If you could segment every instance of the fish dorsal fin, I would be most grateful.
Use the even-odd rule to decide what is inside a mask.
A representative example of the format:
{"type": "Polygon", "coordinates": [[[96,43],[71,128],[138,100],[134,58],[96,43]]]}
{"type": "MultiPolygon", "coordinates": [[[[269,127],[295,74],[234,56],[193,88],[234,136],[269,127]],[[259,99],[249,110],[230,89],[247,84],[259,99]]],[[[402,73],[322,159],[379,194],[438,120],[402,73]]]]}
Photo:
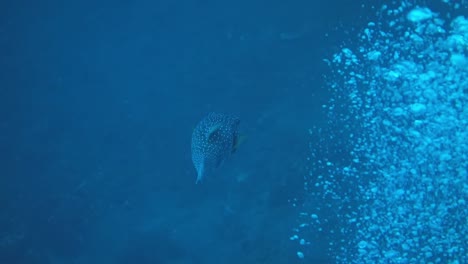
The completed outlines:
{"type": "Polygon", "coordinates": [[[210,141],[214,140],[214,135],[216,135],[220,130],[222,125],[221,123],[217,123],[210,127],[207,132],[206,135],[207,140],[210,141]]]}

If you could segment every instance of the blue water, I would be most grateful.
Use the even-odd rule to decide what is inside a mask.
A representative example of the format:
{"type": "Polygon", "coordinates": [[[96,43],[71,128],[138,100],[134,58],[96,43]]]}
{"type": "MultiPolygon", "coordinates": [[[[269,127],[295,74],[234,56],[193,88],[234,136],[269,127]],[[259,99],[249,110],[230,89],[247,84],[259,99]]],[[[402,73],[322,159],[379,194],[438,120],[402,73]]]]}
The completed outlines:
{"type": "MultiPolygon", "coordinates": [[[[317,142],[317,132],[339,118],[322,110],[336,94],[330,91],[330,66],[323,60],[330,59],[346,45],[357,46],[357,35],[369,22],[378,19],[377,11],[386,1],[371,2],[344,0],[320,1],[130,1],[21,1],[0,3],[0,172],[0,264],[63,263],[169,264],[182,263],[334,263],[337,259],[329,250],[331,241],[343,238],[309,228],[306,237],[314,246],[299,250],[296,241],[290,241],[291,233],[300,223],[298,204],[315,208],[317,203],[330,204],[303,190],[314,165],[307,158],[312,153],[309,144],[317,142]],[[190,157],[190,141],[193,128],[209,112],[231,113],[241,119],[240,131],[246,139],[213,176],[195,186],[196,173],[190,157]],[[298,258],[298,250],[306,252],[306,259],[298,258]]],[[[336,160],[349,158],[349,149],[332,152],[336,160]]],[[[447,6],[438,3],[431,6],[445,13],[447,6]]],[[[347,137],[337,132],[335,144],[341,141],[347,137]]],[[[330,226],[340,224],[330,214],[330,226]]],[[[334,122],[335,125],[349,128],[349,124],[334,122]]]]}

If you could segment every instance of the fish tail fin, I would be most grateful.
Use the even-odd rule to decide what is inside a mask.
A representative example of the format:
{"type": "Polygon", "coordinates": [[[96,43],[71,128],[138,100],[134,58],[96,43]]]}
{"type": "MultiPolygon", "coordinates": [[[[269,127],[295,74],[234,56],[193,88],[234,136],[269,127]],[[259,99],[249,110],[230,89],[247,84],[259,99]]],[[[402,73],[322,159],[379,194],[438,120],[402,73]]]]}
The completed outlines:
{"type": "Polygon", "coordinates": [[[197,184],[202,181],[204,172],[204,166],[202,163],[202,165],[199,169],[197,175],[196,184],[197,184]]]}

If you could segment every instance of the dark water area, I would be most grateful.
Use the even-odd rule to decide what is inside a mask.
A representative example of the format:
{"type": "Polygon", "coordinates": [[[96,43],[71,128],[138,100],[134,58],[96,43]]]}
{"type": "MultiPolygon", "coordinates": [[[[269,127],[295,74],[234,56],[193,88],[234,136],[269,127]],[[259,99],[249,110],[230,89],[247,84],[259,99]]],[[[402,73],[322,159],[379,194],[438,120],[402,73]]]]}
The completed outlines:
{"type": "MultiPolygon", "coordinates": [[[[5,1],[0,4],[0,139],[1,156],[0,183],[0,263],[295,263],[299,262],[288,236],[294,225],[297,212],[288,200],[301,197],[303,176],[307,172],[308,143],[313,140],[307,131],[327,122],[321,107],[329,97],[323,76],[329,72],[324,61],[348,41],[350,33],[366,24],[375,15],[375,9],[363,2],[349,1],[187,1],[41,1],[5,1]],[[199,120],[211,111],[237,115],[241,120],[241,131],[247,138],[235,154],[218,170],[215,176],[195,186],[196,175],[190,156],[190,140],[193,129],[199,120]]],[[[316,263],[327,263],[325,251],[317,250],[316,263]]]]}

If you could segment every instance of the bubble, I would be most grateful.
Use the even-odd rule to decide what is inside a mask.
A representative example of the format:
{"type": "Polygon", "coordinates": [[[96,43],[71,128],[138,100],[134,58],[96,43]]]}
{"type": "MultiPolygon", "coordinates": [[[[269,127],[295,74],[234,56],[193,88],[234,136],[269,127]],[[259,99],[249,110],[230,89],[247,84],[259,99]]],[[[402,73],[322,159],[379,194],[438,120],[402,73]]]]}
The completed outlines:
{"type": "MultiPolygon", "coordinates": [[[[468,45],[468,18],[442,13],[467,7],[447,0],[448,10],[439,11],[405,2],[394,8],[387,6],[382,7],[378,16],[382,20],[369,23],[348,47],[344,45],[329,63],[331,73],[328,79],[332,98],[323,109],[331,118],[327,128],[323,128],[316,146],[310,146],[314,159],[310,159],[311,176],[305,178],[310,201],[301,205],[301,210],[308,213],[309,225],[301,230],[301,238],[314,244],[312,233],[320,229],[328,240],[328,254],[339,263],[468,263],[466,238],[468,233],[466,201],[468,196],[468,109],[467,105],[468,69],[467,65],[468,45]],[[312,216],[319,212],[321,222],[312,216]]],[[[306,243],[300,247],[308,248],[306,243]]]]}

